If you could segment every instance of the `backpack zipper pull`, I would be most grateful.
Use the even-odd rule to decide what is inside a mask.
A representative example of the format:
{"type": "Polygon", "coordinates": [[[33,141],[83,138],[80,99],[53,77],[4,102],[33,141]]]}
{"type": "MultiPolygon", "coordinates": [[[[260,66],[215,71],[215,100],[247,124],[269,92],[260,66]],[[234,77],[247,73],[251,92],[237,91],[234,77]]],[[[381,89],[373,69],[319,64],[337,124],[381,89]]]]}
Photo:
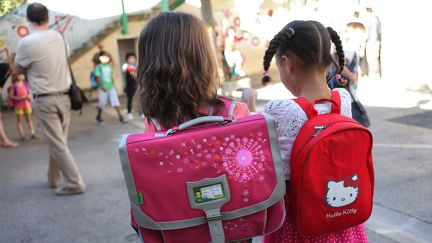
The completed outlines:
{"type": "Polygon", "coordinates": [[[317,125],[319,126],[314,126],[315,131],[316,130],[314,134],[313,133],[313,137],[315,137],[319,135],[319,133],[328,127],[327,125],[317,125]]]}

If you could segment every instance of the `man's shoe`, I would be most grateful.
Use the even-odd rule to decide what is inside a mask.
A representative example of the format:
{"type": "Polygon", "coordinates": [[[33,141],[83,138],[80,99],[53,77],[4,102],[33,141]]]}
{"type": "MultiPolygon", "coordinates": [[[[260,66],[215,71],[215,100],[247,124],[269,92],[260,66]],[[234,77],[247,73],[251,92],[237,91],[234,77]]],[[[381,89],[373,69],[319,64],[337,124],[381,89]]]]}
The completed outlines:
{"type": "Polygon", "coordinates": [[[73,187],[75,188],[69,187],[61,187],[63,188],[59,188],[56,192],[56,195],[62,196],[73,195],[80,194],[84,193],[85,189],[82,187],[73,187]]]}

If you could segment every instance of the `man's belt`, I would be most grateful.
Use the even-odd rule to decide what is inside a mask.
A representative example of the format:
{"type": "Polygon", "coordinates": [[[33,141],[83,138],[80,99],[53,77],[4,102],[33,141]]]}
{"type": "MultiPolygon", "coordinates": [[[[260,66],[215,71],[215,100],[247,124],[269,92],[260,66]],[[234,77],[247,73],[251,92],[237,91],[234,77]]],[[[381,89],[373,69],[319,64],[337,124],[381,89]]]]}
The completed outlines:
{"type": "Polygon", "coordinates": [[[33,98],[37,99],[35,98],[47,97],[52,96],[67,95],[69,94],[69,91],[61,91],[59,92],[46,93],[40,94],[33,94],[33,98]]]}

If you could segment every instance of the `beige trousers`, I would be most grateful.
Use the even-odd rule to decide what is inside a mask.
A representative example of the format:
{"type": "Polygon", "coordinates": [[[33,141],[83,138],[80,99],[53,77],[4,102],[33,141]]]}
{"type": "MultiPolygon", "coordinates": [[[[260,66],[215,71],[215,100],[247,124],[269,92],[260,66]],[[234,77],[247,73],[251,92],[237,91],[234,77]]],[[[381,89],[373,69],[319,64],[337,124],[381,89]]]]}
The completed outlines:
{"type": "Polygon", "coordinates": [[[76,163],[68,147],[68,130],[69,130],[71,107],[68,95],[58,95],[56,96],[49,96],[37,98],[34,101],[34,110],[38,120],[38,124],[49,147],[49,155],[50,157],[48,173],[48,182],[52,184],[60,181],[62,174],[64,181],[64,186],[75,188],[76,187],[83,187],[85,186],[76,163]]]}

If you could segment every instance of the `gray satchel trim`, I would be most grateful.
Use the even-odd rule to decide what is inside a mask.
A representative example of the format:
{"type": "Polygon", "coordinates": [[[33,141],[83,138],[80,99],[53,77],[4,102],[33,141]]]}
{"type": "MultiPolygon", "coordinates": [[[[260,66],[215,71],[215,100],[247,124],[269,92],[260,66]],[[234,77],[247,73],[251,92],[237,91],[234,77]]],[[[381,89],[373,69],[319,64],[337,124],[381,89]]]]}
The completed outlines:
{"type": "Polygon", "coordinates": [[[236,103],[236,101],[234,100],[232,100],[230,108],[228,115],[229,116],[227,117],[232,119],[233,118],[233,114],[236,103]]]}
{"type": "MultiPolygon", "coordinates": [[[[169,230],[185,228],[206,224],[206,217],[199,217],[185,220],[161,222],[156,222],[141,211],[136,194],[136,190],[126,148],[127,134],[122,136],[119,146],[119,152],[123,171],[134,218],[139,226],[149,229],[158,230],[169,230]]],[[[277,183],[274,190],[268,199],[260,203],[236,210],[228,212],[221,212],[222,220],[229,220],[252,214],[263,210],[273,205],[284,198],[286,188],[281,157],[279,150],[278,140],[276,126],[274,119],[270,116],[266,114],[262,114],[266,120],[274,164],[277,183]]]]}
{"type": "Polygon", "coordinates": [[[136,196],[136,190],[131,169],[130,166],[128,156],[126,149],[126,143],[128,135],[128,134],[122,136],[118,147],[123,172],[130,201],[132,204],[139,205],[138,200],[136,196]]]}
{"type": "Polygon", "coordinates": [[[161,127],[159,123],[156,119],[152,118],[150,118],[150,119],[155,126],[158,133],[159,132],[161,131],[161,127]]]}

